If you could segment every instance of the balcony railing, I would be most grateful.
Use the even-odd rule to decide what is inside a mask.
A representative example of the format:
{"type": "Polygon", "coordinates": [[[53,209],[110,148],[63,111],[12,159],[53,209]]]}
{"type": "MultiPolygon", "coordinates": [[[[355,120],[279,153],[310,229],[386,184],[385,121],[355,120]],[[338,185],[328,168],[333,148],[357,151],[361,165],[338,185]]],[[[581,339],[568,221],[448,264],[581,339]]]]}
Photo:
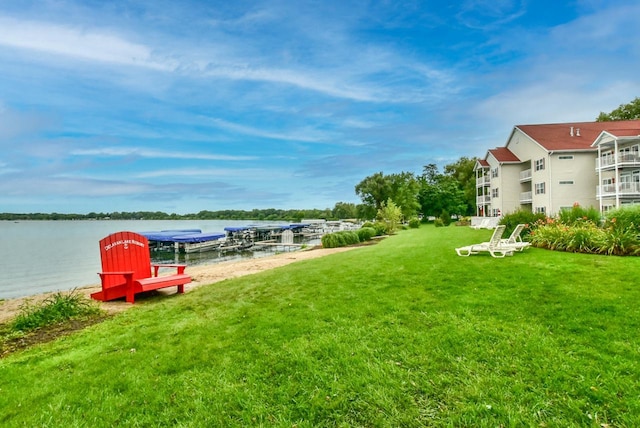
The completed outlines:
{"type": "Polygon", "coordinates": [[[482,205],[487,204],[491,202],[491,196],[489,195],[481,195],[477,196],[477,205],[482,205]]]}
{"type": "Polygon", "coordinates": [[[531,203],[532,201],[532,192],[530,191],[526,192],[524,192],[520,193],[520,203],[531,203]]]}
{"type": "Polygon", "coordinates": [[[604,197],[614,197],[617,195],[623,197],[640,197],[640,183],[630,183],[621,183],[617,185],[613,184],[597,186],[596,192],[597,198],[604,197]]]}
{"type": "Polygon", "coordinates": [[[625,154],[619,153],[616,156],[612,155],[602,156],[596,159],[596,169],[601,169],[612,168],[617,166],[624,167],[635,167],[640,166],[640,157],[638,154],[624,153],[625,154]]]}
{"type": "Polygon", "coordinates": [[[530,181],[532,177],[532,171],[533,170],[529,169],[520,172],[520,180],[521,182],[530,181]]]}
{"type": "Polygon", "coordinates": [[[478,177],[476,181],[476,185],[477,187],[488,186],[490,183],[491,179],[489,175],[485,175],[485,176],[478,177]]]}

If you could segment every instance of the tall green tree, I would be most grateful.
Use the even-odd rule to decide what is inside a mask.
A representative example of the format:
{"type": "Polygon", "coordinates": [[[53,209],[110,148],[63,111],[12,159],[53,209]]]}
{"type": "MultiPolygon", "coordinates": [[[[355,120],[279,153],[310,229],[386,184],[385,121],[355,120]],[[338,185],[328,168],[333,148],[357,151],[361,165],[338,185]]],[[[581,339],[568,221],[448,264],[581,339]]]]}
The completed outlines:
{"type": "Polygon", "coordinates": [[[608,113],[601,112],[595,121],[601,122],[608,121],[627,120],[631,120],[640,119],[640,98],[638,96],[628,104],[622,104],[616,109],[608,113]]]}
{"type": "Polygon", "coordinates": [[[439,173],[438,168],[435,164],[429,164],[424,167],[421,179],[421,187],[418,198],[422,215],[426,217],[431,216],[438,217],[444,211],[454,214],[461,215],[466,213],[467,205],[463,191],[459,182],[452,176],[439,173]]]}
{"type": "Polygon", "coordinates": [[[371,206],[376,211],[380,209],[385,202],[390,197],[391,191],[390,181],[384,175],[381,171],[363,179],[360,183],[356,185],[355,190],[356,194],[360,197],[364,204],[371,206]]]}
{"type": "Polygon", "coordinates": [[[407,219],[415,216],[420,207],[417,199],[420,189],[420,184],[418,179],[413,173],[407,172],[403,172],[395,174],[385,175],[381,171],[362,180],[355,188],[356,194],[360,197],[364,204],[370,206],[366,211],[374,214],[382,208],[390,198],[396,206],[400,208],[403,216],[407,219]]]}
{"type": "Polygon", "coordinates": [[[402,172],[398,174],[392,174],[388,176],[391,189],[391,200],[399,207],[403,217],[406,220],[415,217],[420,208],[418,197],[420,189],[420,184],[415,174],[408,172],[402,172]]]}
{"type": "Polygon", "coordinates": [[[334,207],[332,211],[333,218],[338,219],[353,219],[358,217],[357,209],[355,204],[351,203],[341,202],[337,202],[334,207]]]}
{"type": "Polygon", "coordinates": [[[476,180],[474,168],[477,161],[476,157],[471,158],[465,157],[461,157],[459,160],[444,167],[444,175],[450,177],[456,181],[459,187],[463,192],[466,208],[459,214],[470,215],[476,212],[476,180]]]}

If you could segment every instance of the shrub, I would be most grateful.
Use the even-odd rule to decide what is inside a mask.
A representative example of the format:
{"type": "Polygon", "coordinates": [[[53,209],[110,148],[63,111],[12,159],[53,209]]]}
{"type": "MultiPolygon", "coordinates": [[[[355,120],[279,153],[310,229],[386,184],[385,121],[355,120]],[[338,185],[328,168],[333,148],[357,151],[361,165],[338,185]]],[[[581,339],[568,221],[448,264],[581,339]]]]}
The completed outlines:
{"type": "Polygon", "coordinates": [[[533,228],[537,225],[544,223],[546,216],[540,213],[534,213],[530,211],[522,210],[518,210],[514,212],[504,215],[500,221],[499,224],[506,226],[504,234],[506,236],[510,235],[518,224],[525,224],[526,226],[521,235],[523,240],[528,240],[528,236],[533,228]]]}
{"type": "Polygon", "coordinates": [[[394,234],[398,228],[402,217],[402,213],[400,208],[389,198],[386,203],[384,203],[377,213],[377,220],[385,224],[385,230],[386,234],[394,234]]]}
{"type": "Polygon", "coordinates": [[[20,312],[11,324],[12,331],[30,331],[42,327],[59,323],[74,318],[99,314],[100,310],[93,302],[87,299],[75,290],[67,294],[59,292],[37,304],[33,304],[28,300],[20,307],[20,312]]]}
{"type": "Polygon", "coordinates": [[[418,218],[414,217],[409,220],[408,224],[410,228],[416,228],[416,229],[420,227],[420,221],[418,218]]]}
{"type": "Polygon", "coordinates": [[[388,233],[386,224],[381,222],[376,222],[372,225],[375,231],[375,235],[377,236],[381,236],[389,234],[388,233]]]}
{"type": "Polygon", "coordinates": [[[440,218],[435,218],[434,223],[435,227],[444,227],[445,225],[442,219],[440,218]]]}
{"type": "Polygon", "coordinates": [[[449,226],[449,225],[451,222],[451,217],[450,213],[446,210],[443,210],[439,217],[443,224],[441,225],[445,226],[449,226]]]}
{"type": "Polygon", "coordinates": [[[613,227],[625,229],[630,228],[634,228],[640,233],[640,205],[629,205],[624,207],[612,210],[607,212],[605,226],[608,227],[613,227]]]}
{"type": "Polygon", "coordinates": [[[372,227],[363,227],[356,231],[357,235],[358,233],[359,240],[360,242],[364,242],[370,240],[375,236],[376,236],[376,230],[372,227]]]}
{"type": "Polygon", "coordinates": [[[357,232],[351,231],[340,231],[324,235],[321,240],[323,248],[334,248],[357,244],[360,242],[359,236],[357,232]]]}
{"type": "Polygon", "coordinates": [[[362,228],[371,227],[369,228],[374,228],[374,223],[370,221],[366,221],[361,227],[362,228]]]}
{"type": "Polygon", "coordinates": [[[638,231],[632,223],[629,227],[612,226],[606,227],[602,244],[599,250],[600,253],[611,255],[636,255],[640,254],[640,241],[638,238],[638,231]]]}
{"type": "Polygon", "coordinates": [[[561,209],[558,215],[558,221],[566,225],[575,225],[573,224],[589,221],[595,224],[600,224],[601,216],[600,212],[596,209],[592,207],[586,209],[575,203],[572,208],[568,209],[561,209]]]}

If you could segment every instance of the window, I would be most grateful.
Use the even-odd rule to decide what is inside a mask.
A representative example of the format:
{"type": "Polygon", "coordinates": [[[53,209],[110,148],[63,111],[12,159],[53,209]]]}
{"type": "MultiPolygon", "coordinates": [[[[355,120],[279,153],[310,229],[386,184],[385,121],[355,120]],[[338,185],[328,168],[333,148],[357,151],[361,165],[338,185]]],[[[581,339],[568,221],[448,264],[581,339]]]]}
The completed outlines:
{"type": "Polygon", "coordinates": [[[498,171],[499,173],[499,169],[496,167],[491,170],[491,178],[495,178],[499,176],[498,171]]]}
{"type": "Polygon", "coordinates": [[[574,158],[573,155],[560,155],[558,158],[558,159],[563,160],[572,160],[574,158]]]}
{"type": "Polygon", "coordinates": [[[493,188],[492,191],[492,197],[494,198],[498,198],[499,196],[499,189],[497,188],[493,188]]]}
{"type": "Polygon", "coordinates": [[[542,158],[535,161],[535,170],[537,171],[544,170],[545,168],[545,160],[546,159],[542,158]]]}
{"type": "Polygon", "coordinates": [[[541,183],[536,183],[535,186],[535,194],[545,194],[545,183],[543,182],[541,183]]]}
{"type": "Polygon", "coordinates": [[[559,181],[559,184],[562,185],[573,185],[574,183],[574,181],[572,180],[563,180],[559,181]]]}
{"type": "Polygon", "coordinates": [[[542,206],[540,207],[535,207],[535,213],[546,214],[546,207],[542,206]]]}

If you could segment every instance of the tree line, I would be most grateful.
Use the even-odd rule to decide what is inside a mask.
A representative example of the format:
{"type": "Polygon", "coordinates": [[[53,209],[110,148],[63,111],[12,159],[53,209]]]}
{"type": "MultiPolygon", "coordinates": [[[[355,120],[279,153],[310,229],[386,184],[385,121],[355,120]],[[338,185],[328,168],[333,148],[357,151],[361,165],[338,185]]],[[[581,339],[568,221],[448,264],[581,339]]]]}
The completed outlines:
{"type": "Polygon", "coordinates": [[[111,212],[91,212],[86,214],[70,213],[0,213],[0,220],[10,220],[14,221],[27,220],[244,220],[285,221],[298,222],[304,219],[334,219],[355,218],[341,216],[342,211],[340,203],[333,209],[293,209],[289,210],[277,209],[229,210],[220,210],[216,211],[204,210],[197,213],[183,214],[167,213],[159,211],[111,212]]]}
{"type": "Polygon", "coordinates": [[[402,217],[405,221],[417,217],[437,217],[443,215],[471,215],[475,212],[476,196],[475,176],[474,169],[477,158],[462,157],[455,162],[445,166],[441,173],[437,165],[432,163],[424,166],[420,175],[409,172],[403,172],[385,175],[382,171],[365,178],[355,186],[355,192],[361,199],[363,203],[359,208],[359,218],[375,218],[384,207],[392,203],[400,210],[402,217]]]}

